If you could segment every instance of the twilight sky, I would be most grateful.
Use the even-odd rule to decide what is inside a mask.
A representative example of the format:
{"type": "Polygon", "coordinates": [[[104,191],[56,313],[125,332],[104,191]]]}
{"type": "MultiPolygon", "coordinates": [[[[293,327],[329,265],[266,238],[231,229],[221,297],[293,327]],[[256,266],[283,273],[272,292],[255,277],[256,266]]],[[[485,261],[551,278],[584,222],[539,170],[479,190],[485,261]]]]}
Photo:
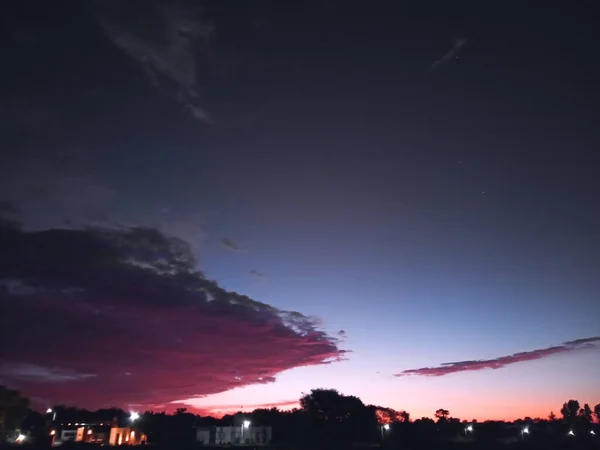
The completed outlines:
{"type": "Polygon", "coordinates": [[[45,2],[9,1],[0,17],[4,82],[0,85],[0,326],[3,345],[0,351],[0,383],[23,389],[41,408],[58,402],[86,407],[171,408],[184,404],[214,414],[266,406],[294,407],[301,393],[317,387],[336,388],[370,403],[408,410],[413,417],[430,416],[440,407],[465,420],[546,415],[571,397],[592,404],[600,402],[600,261],[599,92],[598,32],[585,8],[511,8],[501,1],[467,9],[435,6],[366,8],[332,0],[293,5],[275,1],[187,3],[103,0],[45,2]]]}

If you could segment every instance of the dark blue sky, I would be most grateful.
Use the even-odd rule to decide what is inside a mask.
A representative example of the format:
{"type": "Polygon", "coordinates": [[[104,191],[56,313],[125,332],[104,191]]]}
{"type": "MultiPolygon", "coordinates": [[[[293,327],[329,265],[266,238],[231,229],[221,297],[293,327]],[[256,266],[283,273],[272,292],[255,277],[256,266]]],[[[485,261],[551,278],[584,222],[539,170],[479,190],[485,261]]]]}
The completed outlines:
{"type": "Polygon", "coordinates": [[[543,414],[577,394],[581,401],[599,401],[597,350],[572,351],[494,370],[474,370],[435,378],[393,377],[403,371],[449,362],[496,358],[600,334],[600,231],[597,125],[600,97],[595,87],[600,71],[594,47],[598,34],[583,2],[573,7],[511,7],[499,2],[477,6],[359,7],[333,1],[284,7],[274,2],[206,3],[200,14],[179,14],[159,3],[124,7],[112,2],[17,7],[4,19],[9,80],[2,88],[2,157],[0,186],[28,229],[93,224],[151,225],[190,242],[205,274],[224,286],[276,307],[318,317],[328,334],[344,330],[341,347],[352,351],[347,362],[287,371],[274,383],[224,392],[224,400],[208,398],[202,405],[240,404],[240,398],[285,402],[320,383],[377,402],[426,414],[442,406],[460,414],[487,418],[481,399],[497,403],[496,417],[543,414]],[[490,385],[515,397],[491,398],[490,385]]]}

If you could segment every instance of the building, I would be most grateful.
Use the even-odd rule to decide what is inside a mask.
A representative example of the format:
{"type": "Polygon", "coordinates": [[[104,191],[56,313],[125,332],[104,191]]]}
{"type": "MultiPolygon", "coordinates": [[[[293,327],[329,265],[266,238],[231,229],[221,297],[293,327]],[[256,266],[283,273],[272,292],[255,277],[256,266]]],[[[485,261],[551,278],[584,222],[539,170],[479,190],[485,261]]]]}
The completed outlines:
{"type": "Polygon", "coordinates": [[[50,434],[52,441],[52,445],[58,445],[69,441],[116,445],[139,445],[147,442],[147,436],[129,428],[120,428],[114,425],[108,423],[92,424],[80,424],[68,424],[63,428],[50,430],[50,434]]]}
{"type": "Polygon", "coordinates": [[[110,435],[108,443],[113,446],[118,445],[136,445],[145,444],[147,441],[147,437],[142,433],[137,432],[128,427],[118,428],[120,427],[113,427],[110,431],[110,435]]]}
{"type": "Polygon", "coordinates": [[[272,436],[272,426],[245,426],[240,426],[217,427],[203,428],[197,428],[196,433],[197,441],[205,445],[230,445],[234,444],[241,445],[252,445],[254,446],[267,445],[271,442],[272,436]]]}

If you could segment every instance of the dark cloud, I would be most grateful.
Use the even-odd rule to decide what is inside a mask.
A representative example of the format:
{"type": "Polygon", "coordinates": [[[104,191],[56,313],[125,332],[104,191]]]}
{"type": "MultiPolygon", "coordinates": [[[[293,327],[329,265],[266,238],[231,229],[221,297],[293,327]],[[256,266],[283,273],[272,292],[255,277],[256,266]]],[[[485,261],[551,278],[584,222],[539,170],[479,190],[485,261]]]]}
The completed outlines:
{"type": "Polygon", "coordinates": [[[458,54],[462,47],[466,44],[467,40],[463,38],[458,38],[460,39],[456,39],[452,47],[439,59],[434,62],[431,67],[431,71],[437,68],[441,65],[447,62],[452,58],[458,54]]]}
{"type": "Polygon", "coordinates": [[[221,238],[219,242],[222,247],[227,250],[235,252],[243,252],[246,250],[236,242],[230,239],[226,238],[221,238]]]}
{"type": "Polygon", "coordinates": [[[346,337],[346,331],[342,329],[343,330],[339,330],[338,333],[337,333],[339,337],[346,337]]]}
{"type": "Polygon", "coordinates": [[[299,366],[324,364],[340,359],[345,353],[338,348],[338,340],[319,329],[316,321],[297,312],[284,311],[221,288],[198,271],[192,252],[186,242],[166,236],[150,228],[120,228],[52,229],[30,233],[13,227],[0,227],[0,326],[2,342],[18,342],[19,346],[4,346],[0,359],[0,382],[25,390],[28,395],[59,402],[77,398],[80,406],[93,408],[111,405],[125,406],[136,404],[145,406],[168,405],[174,401],[217,393],[249,384],[271,382],[279,372],[299,366]]]}
{"type": "Polygon", "coordinates": [[[508,355],[486,360],[477,360],[443,363],[436,367],[428,367],[416,369],[409,369],[395,375],[398,377],[410,375],[431,376],[442,376],[454,373],[468,371],[475,371],[487,369],[500,369],[510,365],[522,362],[537,360],[549,357],[558,354],[576,351],[584,349],[597,348],[600,341],[600,336],[569,341],[556,346],[508,355]]]}

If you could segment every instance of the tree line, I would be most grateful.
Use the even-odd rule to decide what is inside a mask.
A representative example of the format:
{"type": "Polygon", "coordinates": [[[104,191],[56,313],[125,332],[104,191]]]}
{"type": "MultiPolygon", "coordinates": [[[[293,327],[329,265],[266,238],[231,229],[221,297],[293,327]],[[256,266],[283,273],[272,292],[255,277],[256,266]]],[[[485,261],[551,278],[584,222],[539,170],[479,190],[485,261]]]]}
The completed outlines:
{"type": "MultiPolygon", "coordinates": [[[[184,408],[178,408],[172,415],[164,412],[145,411],[132,426],[148,435],[149,441],[156,443],[191,442],[195,440],[196,427],[227,426],[240,426],[246,419],[254,425],[268,425],[272,427],[274,442],[364,442],[424,439],[460,437],[495,438],[510,435],[524,438],[524,429],[531,436],[550,436],[568,433],[583,434],[593,432],[593,421],[600,422],[600,403],[591,408],[589,404],[581,404],[576,400],[569,400],[563,404],[558,418],[552,411],[546,418],[526,418],[511,422],[489,421],[479,423],[475,420],[467,421],[453,417],[448,409],[441,408],[433,412],[433,418],[424,417],[413,420],[408,412],[375,405],[365,405],[358,397],[346,395],[332,389],[313,389],[310,393],[303,395],[299,401],[300,407],[289,411],[283,411],[276,408],[255,410],[250,413],[241,412],[217,418],[197,415],[184,408]]],[[[16,391],[0,386],[0,428],[5,430],[19,427],[46,434],[51,419],[48,414],[30,409],[29,400],[16,391]]],[[[130,412],[117,408],[111,408],[94,411],[56,405],[51,411],[56,424],[95,423],[109,424],[115,420],[121,425],[131,425],[130,412]]]]}

